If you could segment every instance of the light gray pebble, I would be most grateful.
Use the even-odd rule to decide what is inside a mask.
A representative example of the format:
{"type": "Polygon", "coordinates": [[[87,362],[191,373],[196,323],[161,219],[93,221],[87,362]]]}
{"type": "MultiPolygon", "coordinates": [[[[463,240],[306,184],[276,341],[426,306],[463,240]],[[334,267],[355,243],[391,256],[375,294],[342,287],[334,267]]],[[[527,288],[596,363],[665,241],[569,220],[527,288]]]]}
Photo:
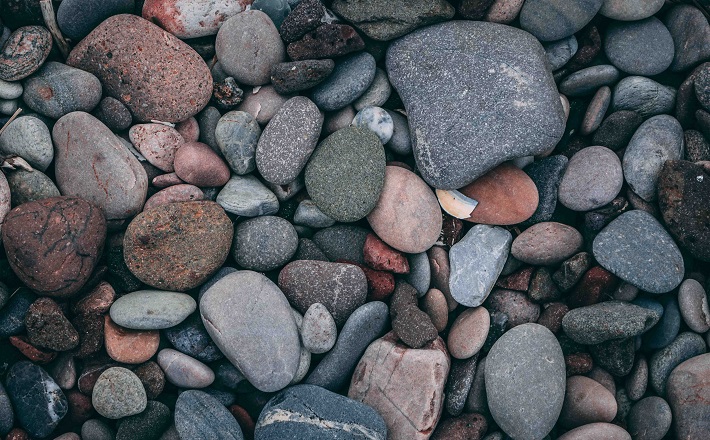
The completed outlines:
{"type": "Polygon", "coordinates": [[[0,154],[7,155],[16,155],[21,157],[27,161],[33,167],[42,171],[46,171],[53,159],[54,155],[54,151],[51,134],[46,124],[36,117],[32,116],[21,116],[8,125],[0,137],[0,154]]]}
{"type": "Polygon", "coordinates": [[[612,105],[612,111],[627,110],[635,111],[645,118],[666,113],[671,113],[675,105],[676,95],[676,89],[661,84],[651,79],[640,76],[630,76],[620,80],[613,90],[612,105]]]}
{"type": "Polygon", "coordinates": [[[559,201],[565,206],[575,211],[589,211],[603,206],[612,201],[617,195],[622,187],[624,179],[621,162],[616,154],[611,150],[602,146],[591,146],[578,151],[570,160],[560,183],[558,194],[559,201]]]}
{"type": "Polygon", "coordinates": [[[126,328],[138,330],[158,330],[172,327],[184,321],[197,307],[196,301],[189,295],[183,293],[158,290],[140,290],[122,296],[111,305],[109,312],[112,320],[117,324],[126,328]]]}
{"type": "Polygon", "coordinates": [[[375,76],[370,86],[361,97],[356,100],[353,104],[354,110],[359,111],[369,106],[381,106],[387,102],[391,94],[391,87],[386,72],[377,67],[375,76]]]}
{"type": "Polygon", "coordinates": [[[0,79],[0,99],[5,100],[13,100],[19,98],[23,92],[23,88],[21,82],[10,82],[0,79]]]}
{"type": "Polygon", "coordinates": [[[252,172],[256,168],[255,155],[258,141],[262,133],[261,129],[255,118],[251,114],[241,111],[230,111],[220,118],[215,128],[215,139],[221,153],[226,160],[229,166],[236,174],[243,175],[252,172]]]}
{"type": "Polygon", "coordinates": [[[311,353],[318,354],[328,352],[334,345],[337,338],[337,329],[336,324],[332,316],[324,305],[320,303],[314,303],[308,309],[304,315],[302,325],[300,329],[303,346],[311,353]]]}
{"type": "Polygon", "coordinates": [[[300,225],[315,228],[324,228],[329,227],[335,224],[335,220],[329,217],[318,208],[312,200],[304,200],[299,203],[294,215],[294,223],[300,225]]]}
{"type": "Polygon", "coordinates": [[[101,415],[110,419],[117,419],[141,413],[146,408],[147,400],[145,389],[139,378],[131,371],[122,367],[111,367],[104,371],[98,378],[92,392],[92,403],[96,411],[101,415]]]}
{"type": "Polygon", "coordinates": [[[279,202],[275,195],[254,176],[250,175],[243,176],[233,175],[217,196],[216,202],[222,206],[227,212],[242,216],[253,217],[274,214],[279,211],[279,202]]]}
{"type": "Polygon", "coordinates": [[[299,365],[293,378],[289,385],[293,385],[298,383],[302,381],[308,373],[310,369],[311,359],[311,353],[303,346],[301,346],[300,350],[299,365]]]}
{"type": "Polygon", "coordinates": [[[212,384],[215,379],[215,374],[208,366],[192,357],[173,349],[166,348],[159,352],[157,358],[158,363],[165,374],[167,381],[176,386],[183,388],[204,388],[212,384]]]}

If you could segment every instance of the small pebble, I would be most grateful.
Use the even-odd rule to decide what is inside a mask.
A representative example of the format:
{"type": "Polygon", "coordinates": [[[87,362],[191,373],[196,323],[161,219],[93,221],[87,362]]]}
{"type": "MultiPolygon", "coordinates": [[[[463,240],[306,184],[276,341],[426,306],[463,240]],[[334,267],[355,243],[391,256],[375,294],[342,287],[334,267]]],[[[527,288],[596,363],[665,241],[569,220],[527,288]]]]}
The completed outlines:
{"type": "Polygon", "coordinates": [[[335,322],[325,306],[319,303],[314,303],[308,309],[304,315],[300,331],[303,346],[310,352],[315,354],[319,354],[327,352],[334,346],[337,338],[337,330],[335,322]]]}

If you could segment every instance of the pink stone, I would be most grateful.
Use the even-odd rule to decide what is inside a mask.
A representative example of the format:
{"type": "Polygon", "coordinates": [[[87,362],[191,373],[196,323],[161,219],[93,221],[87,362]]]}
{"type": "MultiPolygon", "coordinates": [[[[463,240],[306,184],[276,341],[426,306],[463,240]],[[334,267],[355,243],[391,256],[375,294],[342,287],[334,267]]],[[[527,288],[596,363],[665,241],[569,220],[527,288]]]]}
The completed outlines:
{"type": "Polygon", "coordinates": [[[223,23],[231,17],[245,10],[251,4],[253,0],[191,0],[187,1],[181,0],[146,0],[142,10],[143,17],[157,24],[168,32],[182,39],[202,37],[216,34],[223,23]]]}
{"type": "Polygon", "coordinates": [[[611,422],[617,414],[617,403],[613,394],[602,385],[594,380],[584,376],[572,376],[567,379],[565,397],[559,420],[559,423],[568,428],[574,428],[591,423],[602,422],[611,422]]]}
{"type": "Polygon", "coordinates": [[[194,116],[176,124],[175,128],[181,135],[186,142],[198,142],[200,133],[199,125],[194,116]]]}
{"type": "Polygon", "coordinates": [[[178,177],[187,183],[202,187],[216,187],[225,185],[229,181],[230,175],[230,171],[228,166],[208,145],[198,142],[186,142],[176,151],[174,159],[174,169],[178,177]]]}
{"type": "Polygon", "coordinates": [[[196,201],[204,200],[204,194],[201,189],[193,185],[185,184],[179,184],[177,185],[170,186],[158,192],[149,198],[146,202],[143,209],[145,211],[159,206],[177,202],[196,201]]]}
{"type": "Polygon", "coordinates": [[[173,173],[169,173],[156,176],[152,181],[152,185],[158,188],[166,188],[175,185],[184,184],[184,182],[178,177],[176,173],[172,172],[173,173]]]}
{"type": "Polygon", "coordinates": [[[129,138],[136,148],[151,164],[165,172],[170,172],[174,171],[174,158],[178,148],[184,144],[184,140],[178,131],[171,127],[163,124],[150,123],[134,125],[129,131],[129,138]]]}

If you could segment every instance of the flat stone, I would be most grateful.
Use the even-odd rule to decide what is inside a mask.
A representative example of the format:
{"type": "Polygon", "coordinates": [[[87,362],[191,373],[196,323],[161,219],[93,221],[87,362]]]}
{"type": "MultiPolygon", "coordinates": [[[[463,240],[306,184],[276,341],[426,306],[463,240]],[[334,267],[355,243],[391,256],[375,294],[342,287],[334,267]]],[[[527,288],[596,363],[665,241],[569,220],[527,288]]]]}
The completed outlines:
{"type": "Polygon", "coordinates": [[[564,114],[542,47],[527,33],[493,23],[461,21],[452,21],[418,30],[392,43],[387,54],[387,67],[390,80],[404,102],[411,130],[415,160],[424,180],[438,189],[455,189],[467,185],[507,159],[537,154],[550,150],[562,135],[564,114]],[[489,53],[488,48],[477,43],[483,40],[493,40],[510,49],[504,53],[489,53]],[[499,102],[495,109],[486,105],[488,101],[499,102]],[[453,125],[461,128],[454,133],[449,129],[453,125]],[[533,84],[528,78],[538,78],[533,84]]]}
{"type": "Polygon", "coordinates": [[[595,132],[601,124],[611,103],[611,90],[609,86],[602,86],[597,90],[589,104],[580,128],[580,134],[587,136],[595,132]]]}
{"type": "Polygon", "coordinates": [[[135,147],[145,158],[150,163],[161,170],[169,173],[174,171],[174,160],[176,152],[184,143],[184,139],[175,128],[161,124],[155,123],[148,124],[138,124],[131,127],[129,131],[129,137],[131,142],[135,147]]]}
{"type": "Polygon", "coordinates": [[[493,316],[500,315],[508,316],[507,321],[506,328],[510,328],[527,323],[532,323],[537,322],[540,315],[540,306],[530,301],[524,293],[505,289],[495,289],[486,300],[485,307],[490,311],[493,316]]]}
{"type": "Polygon", "coordinates": [[[684,362],[697,356],[703,355],[707,352],[707,348],[702,336],[692,332],[684,332],[677,336],[672,343],[653,354],[649,361],[649,382],[656,393],[662,396],[666,395],[666,391],[669,377],[675,368],[684,362]]]}
{"type": "Polygon", "coordinates": [[[617,83],[613,90],[611,107],[612,111],[629,110],[639,113],[642,117],[647,118],[657,115],[671,113],[675,105],[676,89],[661,84],[648,78],[640,76],[628,76],[617,83]]]}
{"type": "MultiPolygon", "coordinates": [[[[667,27],[672,37],[675,48],[675,52],[670,70],[675,72],[684,71],[705,60],[710,56],[708,45],[710,41],[710,27],[701,10],[689,4],[679,4],[670,9],[665,17],[664,23],[667,27]]],[[[662,4],[659,0],[652,3],[662,4]]]]}
{"type": "Polygon", "coordinates": [[[94,74],[101,82],[107,95],[114,97],[126,105],[138,121],[158,120],[168,122],[179,122],[196,114],[208,103],[212,93],[212,80],[208,67],[196,52],[186,44],[145,19],[129,14],[119,14],[106,19],[85,38],[75,46],[67,60],[67,64],[94,74]],[[135,49],[142,46],[142,50],[135,49]]]}
{"type": "Polygon", "coordinates": [[[607,301],[604,302],[571,310],[563,317],[562,326],[566,335],[577,343],[590,345],[612,340],[626,339],[639,335],[647,331],[657,323],[660,317],[655,311],[620,301],[607,301]]]}
{"type": "Polygon", "coordinates": [[[294,224],[315,228],[326,228],[332,226],[337,222],[328,216],[321,211],[312,200],[304,200],[298,204],[293,218],[294,224]]]}
{"type": "Polygon", "coordinates": [[[144,211],[161,206],[174,203],[205,200],[205,193],[196,186],[187,184],[176,184],[159,191],[149,198],[146,202],[143,209],[144,211]]]}
{"type": "Polygon", "coordinates": [[[205,364],[191,357],[176,350],[167,348],[161,350],[158,354],[157,361],[163,371],[168,382],[178,387],[191,389],[200,388],[204,388],[212,384],[215,378],[214,372],[205,364]]]}
{"type": "Polygon", "coordinates": [[[573,73],[560,82],[559,88],[561,92],[570,97],[576,97],[589,95],[597,91],[600,87],[605,86],[612,85],[618,81],[620,74],[619,70],[615,67],[611,65],[598,65],[579,70],[573,73]]]}
{"type": "Polygon", "coordinates": [[[624,174],[622,170],[621,162],[616,154],[608,148],[599,146],[592,146],[583,149],[574,155],[570,160],[560,184],[558,195],[561,203],[565,206],[575,211],[590,211],[601,207],[611,202],[619,193],[624,181],[624,174]]]}
{"type": "Polygon", "coordinates": [[[582,246],[582,236],[577,230],[565,224],[554,222],[540,222],[527,229],[513,240],[511,248],[512,256],[525,263],[537,265],[552,265],[562,262],[580,250],[582,246]]]}
{"type": "Polygon", "coordinates": [[[533,0],[525,2],[520,12],[520,26],[542,41],[553,41],[566,38],[580,30],[589,23],[602,6],[604,0],[575,0],[571,1],[557,0],[533,0]]]}
{"type": "Polygon", "coordinates": [[[157,24],[163,29],[181,39],[197,38],[217,34],[221,26],[230,18],[244,11],[251,4],[246,0],[239,0],[235,2],[222,1],[216,2],[205,0],[199,0],[189,3],[185,3],[179,0],[147,0],[143,3],[142,12],[143,18],[157,24]]]}
{"type": "Polygon", "coordinates": [[[142,384],[136,375],[128,369],[121,367],[113,367],[104,371],[99,377],[93,389],[92,396],[92,403],[97,412],[104,417],[111,419],[117,419],[141,413],[145,410],[147,403],[145,391],[142,384]]]}
{"type": "Polygon", "coordinates": [[[709,429],[710,415],[710,409],[706,403],[710,390],[710,385],[708,381],[710,370],[710,354],[703,354],[689,359],[674,368],[668,379],[667,390],[668,402],[672,410],[675,434],[680,438],[692,438],[697,435],[701,435],[709,429]]]}
{"type": "Polygon", "coordinates": [[[644,211],[632,210],[617,217],[598,234],[593,243],[593,255],[602,266],[623,280],[651,293],[663,293],[672,290],[682,282],[684,273],[684,265],[682,257],[676,245],[660,223],[652,216],[644,211]],[[650,259],[645,257],[647,255],[654,256],[650,259]]]}
{"type": "Polygon", "coordinates": [[[238,271],[224,277],[207,290],[200,300],[200,314],[208,332],[217,346],[229,361],[233,363],[257,389],[268,392],[280,390],[289,384],[293,378],[299,365],[300,347],[298,332],[288,301],[280,289],[263,275],[250,271],[238,271]]]}
{"type": "Polygon", "coordinates": [[[245,440],[242,431],[237,421],[225,406],[220,403],[217,399],[202,391],[196,390],[186,390],[179,395],[175,405],[175,425],[179,438],[217,438],[227,440],[245,440]]]}
{"type": "Polygon", "coordinates": [[[655,396],[649,396],[636,403],[631,409],[627,417],[627,428],[633,439],[644,440],[659,440],[663,439],[670,429],[673,416],[671,409],[667,402],[662,398],[655,396]]]}
{"type": "Polygon", "coordinates": [[[254,170],[256,166],[255,159],[255,152],[257,147],[257,143],[262,133],[256,118],[249,113],[242,111],[232,111],[227,113],[219,119],[214,130],[215,141],[222,155],[235,173],[241,175],[249,173],[254,170]]]}
{"type": "Polygon", "coordinates": [[[8,125],[0,137],[0,153],[8,156],[15,155],[19,156],[26,160],[32,167],[45,172],[54,158],[54,149],[52,143],[52,138],[49,130],[45,123],[33,116],[20,116],[8,125]]]}
{"type": "Polygon", "coordinates": [[[616,415],[617,409],[617,404],[614,395],[602,385],[594,380],[584,376],[577,376],[568,377],[566,386],[565,397],[560,416],[560,423],[567,428],[574,428],[591,423],[602,422],[611,422],[616,415]]]}
{"type": "Polygon", "coordinates": [[[368,52],[357,53],[343,59],[337,64],[329,77],[312,90],[312,100],[322,111],[332,111],[339,110],[350,104],[363,94],[373,81],[376,73],[375,60],[368,52]]]}
{"type": "Polygon", "coordinates": [[[505,433],[515,438],[542,438],[551,431],[561,411],[565,394],[565,364],[561,348],[553,334],[544,327],[536,324],[523,324],[508,331],[494,344],[486,359],[485,370],[485,385],[488,403],[492,417],[505,433]]]}
{"type": "Polygon", "coordinates": [[[298,247],[298,234],[292,225],[285,219],[273,216],[260,216],[240,223],[235,227],[234,241],[231,252],[236,262],[243,268],[262,272],[277,269],[286,264],[294,255],[298,247]]]}
{"type": "Polygon", "coordinates": [[[158,330],[172,327],[180,323],[189,315],[196,310],[197,304],[191,296],[182,293],[153,290],[142,290],[129,293],[120,297],[111,305],[110,312],[111,319],[117,324],[126,328],[138,330],[158,330]]]}
{"type": "Polygon", "coordinates": [[[567,432],[558,438],[558,440],[579,440],[594,439],[617,440],[630,440],[631,437],[627,431],[620,427],[611,423],[597,422],[584,425],[567,432]]]}
{"type": "Polygon", "coordinates": [[[24,26],[12,32],[2,46],[0,53],[0,80],[7,81],[17,81],[27,77],[39,69],[48,56],[52,47],[52,37],[49,31],[43,26],[24,26]]]}

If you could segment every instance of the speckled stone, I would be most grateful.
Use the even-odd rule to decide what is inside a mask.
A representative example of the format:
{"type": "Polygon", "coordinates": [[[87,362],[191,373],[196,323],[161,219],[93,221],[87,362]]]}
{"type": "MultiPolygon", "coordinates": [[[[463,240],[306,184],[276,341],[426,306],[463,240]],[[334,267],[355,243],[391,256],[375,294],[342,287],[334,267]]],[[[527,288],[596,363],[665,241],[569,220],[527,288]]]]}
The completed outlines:
{"type": "Polygon", "coordinates": [[[51,34],[44,26],[24,26],[12,32],[2,46],[0,53],[0,79],[6,81],[17,81],[26,78],[40,68],[40,67],[49,55],[53,43],[51,34]]]}
{"type": "Polygon", "coordinates": [[[542,222],[534,225],[527,229],[513,240],[511,251],[512,256],[519,260],[529,264],[540,265],[551,265],[560,263],[582,249],[582,236],[578,231],[570,226],[556,222],[542,222]]]}
{"type": "Polygon", "coordinates": [[[581,426],[569,431],[556,439],[561,440],[582,440],[593,439],[616,440],[631,440],[631,437],[626,430],[614,424],[602,422],[596,422],[581,426]]]}
{"type": "Polygon", "coordinates": [[[708,298],[705,290],[699,282],[693,279],[686,279],[680,286],[678,294],[678,300],[680,311],[685,322],[691,330],[701,334],[710,330],[710,309],[708,305],[708,298]]]}
{"type": "Polygon", "coordinates": [[[142,16],[146,19],[157,24],[167,31],[181,39],[188,39],[202,37],[216,34],[225,21],[237,14],[242,12],[252,3],[247,0],[238,0],[233,2],[223,1],[198,0],[187,3],[177,0],[144,0],[142,10],[142,16]]]}
{"type": "Polygon", "coordinates": [[[658,18],[650,17],[645,19],[629,23],[621,22],[615,22],[607,28],[604,43],[604,51],[614,65],[621,70],[632,75],[654,76],[664,71],[672,64],[674,56],[674,41],[669,31],[658,18]]]}
{"type": "Polygon", "coordinates": [[[312,240],[325,254],[330,261],[342,260],[346,260],[364,265],[364,257],[363,250],[365,241],[369,231],[361,227],[350,225],[336,225],[317,232],[313,235],[312,240]]]}
{"type": "Polygon", "coordinates": [[[616,151],[626,147],[637,129],[642,124],[643,120],[642,116],[634,111],[626,110],[620,110],[612,113],[602,121],[601,125],[594,133],[592,142],[596,145],[604,146],[616,151]]]}
{"type": "Polygon", "coordinates": [[[144,387],[136,375],[128,369],[121,367],[112,367],[103,372],[97,380],[92,392],[92,403],[97,412],[104,417],[111,419],[117,419],[133,415],[138,414],[145,410],[147,403],[147,399],[144,387]]]}
{"type": "Polygon", "coordinates": [[[574,155],[569,162],[559,186],[559,201],[567,207],[575,211],[589,211],[603,206],[612,201],[620,192],[624,179],[624,175],[619,158],[613,151],[605,147],[597,146],[592,146],[583,149],[574,155]]]}
{"type": "Polygon", "coordinates": [[[549,43],[544,45],[545,50],[548,62],[549,62],[551,70],[554,71],[564,66],[576,53],[578,49],[578,42],[574,35],[570,36],[570,37],[549,43]]]}
{"type": "Polygon", "coordinates": [[[328,23],[334,19],[331,14],[327,12],[322,19],[324,23],[304,35],[300,40],[290,43],[287,48],[287,52],[290,58],[294,60],[300,60],[330,58],[338,57],[356,52],[365,48],[365,43],[355,29],[346,24],[328,23]]]}
{"type": "Polygon", "coordinates": [[[660,10],[664,2],[661,0],[605,0],[599,12],[602,15],[615,20],[630,21],[642,20],[654,14],[660,10]]]}
{"type": "Polygon", "coordinates": [[[538,205],[532,216],[523,223],[525,225],[530,225],[551,220],[557,205],[558,195],[558,188],[565,170],[568,163],[568,158],[562,155],[556,155],[538,160],[528,165],[523,169],[533,181],[538,191],[538,205]]]}
{"type": "Polygon", "coordinates": [[[261,216],[239,223],[235,229],[234,240],[231,252],[237,264],[246,269],[264,272],[282,267],[292,258],[298,247],[298,234],[292,225],[285,219],[273,216],[261,216]]]}
{"type": "Polygon", "coordinates": [[[618,301],[607,301],[598,304],[576,308],[568,312],[562,320],[562,327],[567,335],[577,343],[590,345],[612,340],[624,339],[639,335],[647,331],[659,321],[660,315],[655,311],[624,302],[618,301]]]}
{"type": "Polygon", "coordinates": [[[100,101],[98,105],[94,110],[93,115],[113,131],[118,132],[129,128],[132,122],[132,115],[127,107],[120,101],[112,97],[108,96],[100,101]]]}
{"type": "Polygon", "coordinates": [[[366,91],[374,79],[376,71],[374,58],[367,52],[357,53],[343,59],[337,64],[329,77],[312,90],[312,99],[322,111],[333,111],[341,109],[354,101],[366,91]]]}
{"type": "Polygon", "coordinates": [[[640,76],[628,76],[617,83],[613,90],[612,101],[611,107],[612,111],[631,110],[639,113],[642,117],[647,118],[655,115],[671,113],[675,105],[676,89],[661,84],[651,79],[640,76]]]}
{"type": "Polygon", "coordinates": [[[662,398],[655,396],[649,396],[636,403],[631,409],[627,417],[627,428],[629,432],[634,440],[659,440],[663,439],[670,429],[673,416],[671,409],[667,402],[662,398]]]}
{"type": "Polygon", "coordinates": [[[334,60],[326,59],[324,60],[306,60],[280,63],[272,66],[271,73],[271,81],[276,92],[285,95],[309,89],[319,84],[327,78],[332,72],[335,66],[334,60]]]}
{"type": "Polygon", "coordinates": [[[213,438],[223,440],[245,440],[238,422],[219,400],[202,391],[196,390],[186,390],[179,395],[175,405],[175,425],[179,439],[198,438],[213,438]]]}
{"type": "Polygon", "coordinates": [[[384,70],[377,68],[374,80],[369,87],[353,104],[354,110],[359,111],[369,106],[382,106],[387,102],[391,95],[392,89],[387,74],[384,70]]]}

